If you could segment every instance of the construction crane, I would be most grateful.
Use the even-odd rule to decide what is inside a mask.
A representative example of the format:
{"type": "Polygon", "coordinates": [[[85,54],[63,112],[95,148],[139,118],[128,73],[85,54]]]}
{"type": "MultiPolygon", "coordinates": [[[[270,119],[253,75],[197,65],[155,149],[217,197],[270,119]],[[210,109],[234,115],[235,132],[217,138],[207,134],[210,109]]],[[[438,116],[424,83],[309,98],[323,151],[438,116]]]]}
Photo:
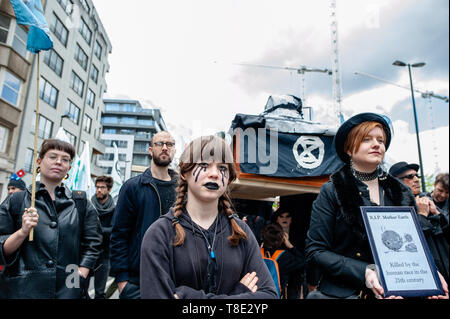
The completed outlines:
{"type": "Polygon", "coordinates": [[[314,72],[325,73],[331,76],[332,72],[332,71],[328,69],[310,68],[305,66],[301,66],[297,68],[293,67],[289,67],[275,66],[256,64],[242,63],[233,63],[236,65],[253,67],[257,67],[275,69],[279,69],[291,71],[295,71],[296,72],[302,76],[302,84],[301,97],[304,101],[303,101],[305,105],[305,84],[304,74],[307,72],[314,72]]]}
{"type": "MultiPolygon", "coordinates": [[[[424,92],[420,90],[414,88],[414,92],[419,93],[420,93],[423,98],[431,98],[431,97],[439,99],[444,101],[447,103],[449,102],[449,98],[447,96],[443,96],[436,94],[432,91],[426,91],[424,92]]],[[[410,87],[397,84],[397,83],[386,80],[370,74],[363,72],[357,71],[353,73],[356,75],[360,75],[369,77],[377,80],[380,81],[394,85],[398,87],[404,88],[410,90],[410,87]]]]}
{"type": "Polygon", "coordinates": [[[342,95],[342,78],[340,70],[339,58],[338,41],[338,30],[337,19],[336,4],[336,0],[330,0],[330,13],[331,25],[330,23],[331,31],[332,60],[333,87],[333,99],[335,115],[339,118],[341,123],[342,123],[344,119],[341,111],[342,95]]]}

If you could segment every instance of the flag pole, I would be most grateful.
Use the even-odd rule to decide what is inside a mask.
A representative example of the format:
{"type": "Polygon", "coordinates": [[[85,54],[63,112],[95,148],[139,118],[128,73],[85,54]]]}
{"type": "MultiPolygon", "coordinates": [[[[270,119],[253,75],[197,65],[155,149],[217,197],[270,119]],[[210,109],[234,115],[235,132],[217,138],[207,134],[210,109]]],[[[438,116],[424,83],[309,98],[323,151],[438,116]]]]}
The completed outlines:
{"type": "MultiPolygon", "coordinates": [[[[35,207],[36,187],[37,164],[36,162],[37,152],[38,126],[39,128],[39,91],[40,69],[40,52],[37,52],[37,85],[36,108],[35,126],[34,137],[33,160],[33,172],[32,179],[31,202],[31,207],[33,208],[35,207]]],[[[32,228],[29,234],[29,241],[34,241],[34,228],[32,228]]]]}

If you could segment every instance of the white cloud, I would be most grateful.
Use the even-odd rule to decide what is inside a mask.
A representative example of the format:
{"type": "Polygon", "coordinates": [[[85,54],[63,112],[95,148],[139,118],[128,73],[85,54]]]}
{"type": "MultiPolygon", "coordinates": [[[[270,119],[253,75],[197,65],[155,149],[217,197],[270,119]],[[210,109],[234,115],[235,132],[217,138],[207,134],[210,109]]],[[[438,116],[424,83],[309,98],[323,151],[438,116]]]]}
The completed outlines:
{"type": "MultiPolygon", "coordinates": [[[[420,141],[422,158],[425,174],[430,175],[435,173],[436,171],[445,172],[449,172],[449,126],[441,127],[433,131],[431,130],[420,132],[419,137],[420,141]]],[[[400,120],[393,123],[394,129],[394,136],[392,140],[391,145],[387,153],[387,157],[393,159],[391,165],[399,161],[405,161],[409,163],[415,163],[419,164],[419,160],[416,133],[409,133],[409,128],[406,122],[400,120]]]]}

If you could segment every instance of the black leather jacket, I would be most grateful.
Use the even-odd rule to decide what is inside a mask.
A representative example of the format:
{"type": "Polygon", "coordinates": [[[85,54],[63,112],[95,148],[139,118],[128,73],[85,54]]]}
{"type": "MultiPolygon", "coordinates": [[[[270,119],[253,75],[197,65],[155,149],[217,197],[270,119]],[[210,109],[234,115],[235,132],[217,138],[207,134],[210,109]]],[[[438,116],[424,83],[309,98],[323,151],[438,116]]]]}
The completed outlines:
{"type": "Polygon", "coordinates": [[[17,206],[11,207],[11,201],[15,195],[23,198],[23,194],[15,193],[6,199],[0,208],[0,263],[6,265],[0,280],[0,290],[4,297],[11,298],[80,298],[82,288],[77,284],[79,279],[76,266],[80,266],[93,269],[100,252],[100,248],[102,241],[101,229],[97,211],[88,200],[84,217],[80,218],[71,192],[66,186],[58,186],[55,190],[55,202],[43,185],[38,182],[37,186],[35,206],[38,212],[39,218],[38,224],[34,230],[34,241],[30,242],[27,238],[16,252],[6,257],[3,253],[3,245],[9,236],[21,228],[24,208],[30,207],[31,197],[31,185],[27,190],[24,200],[17,206]]]}

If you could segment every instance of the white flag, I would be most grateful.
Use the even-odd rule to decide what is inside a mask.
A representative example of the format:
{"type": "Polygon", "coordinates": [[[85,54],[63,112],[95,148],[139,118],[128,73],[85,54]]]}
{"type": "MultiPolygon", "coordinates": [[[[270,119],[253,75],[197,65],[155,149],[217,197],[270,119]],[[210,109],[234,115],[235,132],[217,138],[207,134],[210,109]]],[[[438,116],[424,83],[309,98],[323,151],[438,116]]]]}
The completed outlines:
{"type": "Polygon", "coordinates": [[[95,194],[95,191],[91,176],[90,165],[90,159],[89,142],[86,140],[82,154],[78,157],[77,155],[73,161],[71,170],[69,172],[69,177],[65,182],[69,189],[74,190],[81,190],[86,192],[89,199],[95,194]]]}
{"type": "Polygon", "coordinates": [[[123,179],[120,173],[118,150],[116,143],[115,142],[113,143],[114,149],[114,154],[113,165],[111,173],[111,177],[113,178],[114,182],[110,195],[114,198],[118,196],[120,189],[123,183],[123,179]]]}

